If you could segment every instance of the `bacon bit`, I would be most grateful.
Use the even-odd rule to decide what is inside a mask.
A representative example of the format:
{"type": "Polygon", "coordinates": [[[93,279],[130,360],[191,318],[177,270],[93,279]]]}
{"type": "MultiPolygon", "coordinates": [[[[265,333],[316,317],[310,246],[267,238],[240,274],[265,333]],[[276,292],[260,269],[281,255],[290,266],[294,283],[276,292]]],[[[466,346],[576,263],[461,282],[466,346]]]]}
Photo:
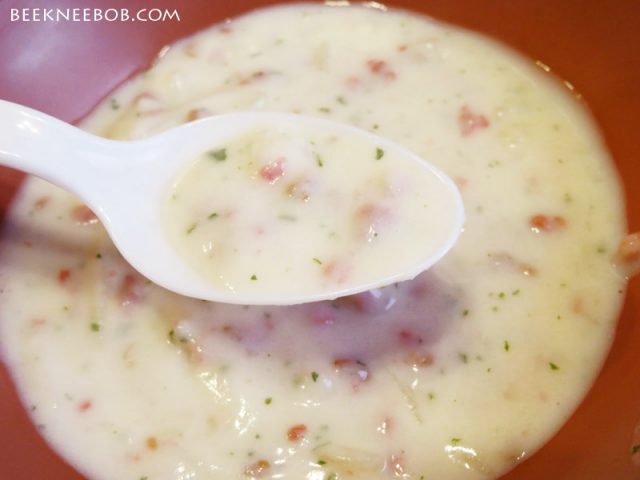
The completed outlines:
{"type": "Polygon", "coordinates": [[[290,441],[295,442],[299,440],[304,437],[308,430],[304,424],[297,424],[290,428],[287,432],[287,437],[290,441]]]}
{"type": "Polygon", "coordinates": [[[424,353],[420,354],[416,352],[411,352],[405,359],[406,363],[415,367],[427,367],[433,365],[434,361],[434,356],[430,353],[424,353]]]}
{"type": "Polygon", "coordinates": [[[370,379],[370,373],[365,363],[361,361],[344,358],[335,359],[333,363],[336,370],[341,371],[351,376],[353,389],[357,391],[360,385],[370,379]]]}
{"type": "Polygon", "coordinates": [[[635,232],[624,237],[620,243],[616,252],[614,255],[613,260],[616,266],[624,273],[627,278],[630,278],[639,273],[640,273],[640,232],[635,232]]]}
{"type": "Polygon", "coordinates": [[[349,276],[350,272],[350,267],[346,261],[334,260],[326,264],[322,270],[322,273],[327,277],[339,284],[345,282],[349,276]]]}
{"type": "Polygon", "coordinates": [[[467,187],[468,183],[468,180],[463,177],[457,176],[453,178],[453,179],[455,183],[459,190],[463,190],[467,187]]]}
{"type": "Polygon", "coordinates": [[[71,213],[71,217],[77,222],[84,225],[89,225],[96,224],[98,221],[97,217],[93,211],[84,205],[78,205],[72,209],[71,213]]]}
{"type": "Polygon", "coordinates": [[[93,405],[91,400],[85,400],[79,404],[77,408],[79,412],[84,412],[90,409],[93,405]]]}
{"type": "Polygon", "coordinates": [[[355,214],[355,217],[357,222],[358,234],[368,242],[371,242],[379,233],[383,228],[392,224],[394,217],[392,213],[388,208],[374,204],[365,204],[358,208],[355,214]]]}
{"type": "Polygon", "coordinates": [[[208,109],[204,108],[196,108],[189,111],[186,116],[186,121],[189,122],[208,117],[213,115],[213,112],[208,109]]]}
{"type": "Polygon", "coordinates": [[[33,208],[37,210],[42,210],[48,203],[50,199],[49,197],[45,196],[46,197],[41,197],[36,200],[33,205],[33,208]]]}
{"type": "Polygon", "coordinates": [[[529,221],[529,225],[534,232],[538,233],[542,231],[546,232],[550,232],[557,231],[563,229],[566,225],[566,221],[563,217],[559,216],[550,216],[539,214],[531,217],[529,221]]]}
{"type": "Polygon", "coordinates": [[[398,339],[401,345],[408,347],[415,347],[421,345],[424,341],[421,337],[414,332],[406,329],[401,329],[398,333],[398,339]]]}
{"type": "Polygon", "coordinates": [[[280,156],[277,160],[263,167],[260,171],[260,176],[271,184],[273,184],[280,178],[284,175],[285,171],[285,158],[280,156]]]}
{"type": "Polygon", "coordinates": [[[476,114],[472,112],[469,106],[465,105],[460,108],[458,116],[458,124],[462,137],[468,137],[476,131],[489,127],[489,121],[486,116],[480,114],[476,114]]]}
{"type": "Polygon", "coordinates": [[[63,284],[67,282],[71,275],[71,273],[69,269],[60,269],[57,276],[59,283],[63,284]]]}
{"type": "Polygon", "coordinates": [[[369,69],[372,74],[380,76],[387,80],[393,80],[396,78],[396,74],[388,65],[385,61],[381,60],[372,59],[367,61],[367,65],[369,69]]]}
{"type": "Polygon", "coordinates": [[[250,465],[245,468],[244,475],[251,477],[259,477],[263,475],[272,465],[267,460],[261,459],[250,465]]]}
{"type": "Polygon", "coordinates": [[[238,327],[229,324],[225,324],[222,328],[222,333],[226,335],[234,340],[238,342],[242,342],[244,338],[244,334],[238,327]]]}
{"type": "Polygon", "coordinates": [[[157,437],[151,436],[146,439],[146,444],[147,448],[153,451],[157,450],[158,446],[158,442],[156,438],[157,437]]]}
{"type": "Polygon", "coordinates": [[[502,251],[497,253],[489,253],[490,260],[491,258],[497,267],[503,265],[518,271],[526,276],[532,276],[537,274],[538,272],[536,268],[530,264],[520,261],[516,259],[511,255],[502,251]]]}
{"type": "Polygon", "coordinates": [[[573,301],[572,306],[572,311],[577,314],[579,315],[583,315],[583,317],[586,313],[586,309],[584,299],[581,295],[576,295],[573,301]]]}
{"type": "Polygon", "coordinates": [[[117,296],[122,306],[137,302],[142,298],[142,277],[133,273],[128,273],[122,278],[117,291],[117,296]]]}

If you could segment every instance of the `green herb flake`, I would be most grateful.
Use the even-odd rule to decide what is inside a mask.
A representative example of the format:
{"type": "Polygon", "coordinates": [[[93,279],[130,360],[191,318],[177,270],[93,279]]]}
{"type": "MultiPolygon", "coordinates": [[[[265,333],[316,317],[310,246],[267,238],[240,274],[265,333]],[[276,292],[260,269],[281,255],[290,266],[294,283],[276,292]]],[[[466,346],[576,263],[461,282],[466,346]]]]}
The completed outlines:
{"type": "Polygon", "coordinates": [[[464,317],[468,316],[470,312],[469,309],[464,309],[462,313],[462,314],[464,317]]]}
{"type": "Polygon", "coordinates": [[[313,257],[315,258],[312,258],[313,261],[319,265],[322,265],[322,261],[317,258],[313,257]]]}
{"type": "Polygon", "coordinates": [[[631,451],[632,455],[633,455],[637,454],[640,450],[640,444],[635,444],[634,446],[633,444],[631,451]]]}
{"type": "Polygon", "coordinates": [[[120,107],[120,105],[116,98],[112,98],[110,101],[110,108],[113,110],[118,110],[120,107]]]}
{"type": "Polygon", "coordinates": [[[516,289],[512,291],[512,295],[515,296],[519,295],[521,291],[519,290],[521,289],[516,289]]]}
{"type": "Polygon", "coordinates": [[[318,465],[322,465],[321,466],[326,464],[327,462],[323,460],[319,460],[316,462],[318,465]]]}
{"type": "Polygon", "coordinates": [[[319,373],[318,373],[314,371],[311,373],[311,377],[313,381],[313,382],[317,382],[317,381],[319,377],[319,373]]]}
{"type": "Polygon", "coordinates": [[[549,362],[549,366],[551,369],[552,370],[557,371],[555,370],[559,370],[559,366],[552,362],[549,362]]]}
{"type": "Polygon", "coordinates": [[[197,228],[198,224],[196,221],[195,223],[191,224],[186,230],[186,234],[189,235],[197,228]]]}
{"type": "Polygon", "coordinates": [[[265,405],[270,405],[272,402],[272,397],[269,397],[264,400],[265,405]]]}
{"type": "Polygon", "coordinates": [[[101,327],[100,328],[100,324],[96,322],[92,322],[90,325],[90,327],[91,331],[95,332],[99,332],[101,327]]]}
{"type": "Polygon", "coordinates": [[[346,105],[347,103],[346,99],[342,96],[338,96],[337,98],[336,96],[336,101],[339,103],[343,105],[346,105]]]}
{"type": "Polygon", "coordinates": [[[257,277],[254,273],[250,278],[250,280],[255,281],[257,280],[257,277]]]}
{"type": "Polygon", "coordinates": [[[505,352],[509,352],[510,350],[510,345],[508,341],[506,339],[504,342],[504,348],[505,352]]]}
{"type": "Polygon", "coordinates": [[[324,166],[324,162],[321,156],[317,153],[314,154],[315,157],[317,166],[321,168],[324,166]]]}
{"type": "Polygon", "coordinates": [[[217,212],[213,212],[209,214],[207,218],[210,220],[217,218],[219,214],[217,212]]]}
{"type": "Polygon", "coordinates": [[[96,259],[100,259],[102,258],[102,254],[100,253],[96,253],[96,259]]]}
{"type": "Polygon", "coordinates": [[[330,113],[331,111],[331,109],[327,107],[322,107],[318,108],[318,111],[324,113],[330,113]]]}
{"type": "Polygon", "coordinates": [[[451,444],[453,445],[457,445],[461,442],[461,438],[453,437],[451,440],[451,444]]]}
{"type": "Polygon", "coordinates": [[[500,299],[504,299],[505,298],[505,294],[504,292],[500,292],[498,295],[498,296],[500,299]]]}
{"type": "Polygon", "coordinates": [[[379,147],[377,148],[376,149],[376,153],[375,157],[377,161],[378,160],[382,159],[385,153],[383,149],[379,147]]]}
{"type": "Polygon", "coordinates": [[[148,480],[148,476],[143,476],[142,478],[141,476],[139,480],[148,480]]]}
{"type": "Polygon", "coordinates": [[[435,398],[435,394],[433,392],[429,392],[428,395],[428,399],[430,400],[434,400],[435,398]]]}
{"type": "Polygon", "coordinates": [[[222,148],[217,150],[212,150],[208,152],[208,156],[213,159],[219,162],[224,161],[227,159],[227,153],[226,148],[222,148]]]}
{"type": "Polygon", "coordinates": [[[458,355],[460,360],[464,363],[468,363],[468,355],[465,353],[459,353],[458,355]]]}

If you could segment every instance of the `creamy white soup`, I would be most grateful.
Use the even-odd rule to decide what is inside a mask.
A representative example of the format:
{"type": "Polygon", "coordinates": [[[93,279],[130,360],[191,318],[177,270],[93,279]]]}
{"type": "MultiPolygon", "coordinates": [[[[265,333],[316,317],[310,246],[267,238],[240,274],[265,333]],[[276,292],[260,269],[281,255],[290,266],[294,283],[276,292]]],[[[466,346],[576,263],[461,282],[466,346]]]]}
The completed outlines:
{"type": "MultiPolygon", "coordinates": [[[[289,307],[234,306],[187,299],[163,290],[140,276],[120,257],[92,213],[75,198],[39,180],[28,180],[9,217],[2,242],[0,313],[3,354],[34,422],[55,450],[89,478],[126,480],[257,479],[333,480],[356,479],[493,479],[534,453],[568,418],[595,379],[610,344],[624,289],[624,277],[611,263],[626,229],[620,189],[609,157],[583,108],[531,62],[482,37],[405,12],[370,8],[295,5],[258,11],[214,27],[174,45],[149,70],[111,96],[86,123],[88,129],[115,139],[141,138],[202,116],[241,110],[291,111],[336,120],[381,134],[420,154],[455,179],[463,197],[467,219],[460,240],[440,262],[414,280],[336,300],[289,307]]],[[[638,238],[628,236],[623,255],[638,258],[638,238]]],[[[400,252],[382,251],[381,261],[400,252]]]]}
{"type": "Polygon", "coordinates": [[[164,208],[164,226],[176,250],[187,263],[213,285],[234,295],[272,295],[272,299],[301,295],[330,298],[392,283],[396,279],[411,279],[443,255],[459,233],[462,219],[456,187],[451,180],[433,169],[423,160],[391,146],[380,138],[320,122],[312,125],[300,124],[300,118],[292,117],[252,129],[219,145],[212,145],[183,170],[168,193],[164,208]]]}

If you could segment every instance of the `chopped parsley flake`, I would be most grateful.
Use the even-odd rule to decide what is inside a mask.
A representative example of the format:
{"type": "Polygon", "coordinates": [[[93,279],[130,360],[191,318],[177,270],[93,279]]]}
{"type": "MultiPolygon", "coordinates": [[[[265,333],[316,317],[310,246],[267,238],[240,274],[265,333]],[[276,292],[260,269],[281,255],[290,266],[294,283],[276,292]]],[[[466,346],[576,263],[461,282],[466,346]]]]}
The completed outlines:
{"type": "Polygon", "coordinates": [[[148,480],[148,477],[147,476],[143,476],[142,478],[141,476],[139,480],[148,480]]]}
{"type": "Polygon", "coordinates": [[[110,101],[110,106],[112,110],[118,110],[120,107],[120,105],[116,98],[112,98],[110,101]]]}
{"type": "Polygon", "coordinates": [[[102,254],[100,253],[96,253],[96,259],[100,259],[102,258],[102,254]]]}
{"type": "Polygon", "coordinates": [[[215,218],[218,217],[218,213],[216,212],[211,212],[213,213],[209,214],[207,218],[210,220],[215,218]]]}
{"type": "Polygon", "coordinates": [[[325,465],[326,463],[326,461],[322,460],[318,460],[317,463],[319,465],[325,465]]]}
{"type": "Polygon", "coordinates": [[[456,445],[460,443],[461,439],[456,437],[453,437],[451,440],[451,444],[454,445],[456,445]]]}
{"type": "Polygon", "coordinates": [[[314,154],[316,161],[318,167],[322,167],[324,166],[324,162],[321,156],[317,153],[314,154]]]}
{"type": "Polygon", "coordinates": [[[250,280],[255,281],[257,280],[257,277],[254,273],[250,278],[250,280]]]}
{"type": "Polygon", "coordinates": [[[210,157],[219,162],[221,161],[225,161],[227,158],[227,153],[226,148],[216,150],[212,150],[208,152],[209,157],[210,157]]]}
{"type": "Polygon", "coordinates": [[[195,223],[194,223],[187,228],[186,233],[188,235],[192,233],[197,227],[198,226],[197,222],[195,223]]]}
{"type": "Polygon", "coordinates": [[[319,377],[319,373],[318,373],[314,371],[314,372],[311,373],[311,377],[314,383],[315,382],[316,382],[319,377]]]}
{"type": "Polygon", "coordinates": [[[549,366],[551,369],[552,370],[559,370],[559,366],[552,362],[549,362],[549,366]]]}
{"type": "Polygon", "coordinates": [[[316,263],[320,265],[322,264],[322,261],[317,258],[314,257],[312,260],[316,263]]]}
{"type": "Polygon", "coordinates": [[[272,397],[269,397],[264,400],[265,405],[270,405],[272,402],[272,397]]]}
{"type": "Polygon", "coordinates": [[[504,350],[507,352],[511,351],[510,350],[510,345],[508,341],[506,339],[504,342],[504,350]]]}
{"type": "Polygon", "coordinates": [[[377,149],[376,147],[376,157],[375,155],[376,160],[380,160],[384,155],[384,153],[385,153],[383,149],[378,147],[377,149]]]}
{"type": "Polygon", "coordinates": [[[337,98],[336,96],[336,101],[341,104],[345,105],[347,103],[346,99],[342,96],[338,96],[337,98]]]}
{"type": "Polygon", "coordinates": [[[318,112],[319,111],[323,113],[330,113],[331,109],[327,107],[322,107],[318,108],[318,112]]]}
{"type": "Polygon", "coordinates": [[[512,293],[513,296],[516,296],[520,294],[520,289],[515,289],[517,290],[513,290],[512,293]]]}
{"type": "Polygon", "coordinates": [[[91,331],[96,332],[100,331],[100,324],[96,322],[92,322],[90,326],[91,331]]]}
{"type": "Polygon", "coordinates": [[[462,313],[462,315],[466,317],[467,316],[469,315],[469,309],[464,309],[462,313]]]}
{"type": "Polygon", "coordinates": [[[461,361],[466,364],[467,362],[468,364],[468,355],[465,353],[460,353],[458,354],[461,361]]]}

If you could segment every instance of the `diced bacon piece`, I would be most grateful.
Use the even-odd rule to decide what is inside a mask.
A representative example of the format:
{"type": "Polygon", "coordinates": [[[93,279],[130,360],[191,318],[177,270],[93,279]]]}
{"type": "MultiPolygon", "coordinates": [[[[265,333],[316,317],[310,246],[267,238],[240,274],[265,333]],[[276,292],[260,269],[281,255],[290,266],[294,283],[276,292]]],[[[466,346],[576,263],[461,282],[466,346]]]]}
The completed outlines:
{"type": "Polygon", "coordinates": [[[433,354],[429,353],[425,353],[411,352],[405,359],[406,363],[415,367],[427,367],[433,365],[434,361],[433,354]]]}
{"type": "Polygon", "coordinates": [[[371,73],[375,75],[379,76],[387,80],[393,80],[396,78],[396,74],[389,66],[386,61],[376,59],[372,59],[367,61],[367,65],[371,73]]]}
{"type": "Polygon", "coordinates": [[[208,117],[213,115],[213,112],[208,109],[204,108],[194,108],[189,111],[186,116],[186,121],[189,122],[208,117]]]}
{"type": "Polygon", "coordinates": [[[269,461],[261,459],[246,467],[244,471],[245,476],[252,478],[259,478],[263,476],[270,469],[271,465],[269,461]]]}
{"type": "Polygon", "coordinates": [[[303,438],[307,432],[307,427],[303,424],[298,424],[291,427],[287,432],[287,437],[289,441],[296,442],[303,438]]]}
{"type": "Polygon", "coordinates": [[[332,260],[325,265],[322,271],[323,274],[330,279],[338,284],[343,283],[347,280],[350,274],[351,266],[344,260],[332,260]]]}
{"type": "Polygon", "coordinates": [[[361,206],[357,209],[354,216],[355,220],[354,225],[356,226],[358,236],[368,242],[373,241],[382,231],[393,223],[394,217],[393,213],[386,207],[376,204],[369,203],[361,206]]]}
{"type": "Polygon", "coordinates": [[[472,111],[468,105],[465,105],[460,108],[458,115],[458,124],[460,132],[463,137],[467,137],[471,135],[475,132],[487,128],[489,125],[489,120],[484,114],[477,114],[472,111]]]}
{"type": "Polygon", "coordinates": [[[460,176],[457,176],[453,178],[454,182],[458,188],[458,189],[462,191],[463,190],[467,187],[468,183],[468,179],[465,178],[460,176]]]}
{"type": "Polygon", "coordinates": [[[540,214],[532,216],[529,220],[530,229],[537,233],[542,232],[551,232],[558,231],[566,227],[566,221],[563,217],[559,216],[551,216],[540,214]]]}
{"type": "Polygon", "coordinates": [[[90,409],[93,405],[93,404],[91,400],[84,400],[79,404],[77,408],[79,412],[84,412],[90,409]]]}
{"type": "Polygon", "coordinates": [[[337,358],[333,363],[337,371],[344,373],[350,377],[353,390],[357,391],[361,385],[370,379],[370,373],[366,364],[362,361],[345,358],[337,358]]]}
{"type": "Polygon", "coordinates": [[[265,180],[271,184],[273,184],[285,174],[285,157],[280,157],[273,162],[263,167],[260,171],[260,177],[265,180]]]}
{"type": "Polygon", "coordinates": [[[57,274],[58,281],[61,285],[67,282],[71,276],[71,271],[68,269],[62,269],[58,271],[58,276],[57,274]]]}
{"type": "Polygon", "coordinates": [[[407,328],[398,330],[397,336],[399,343],[404,347],[415,347],[419,346],[424,343],[424,339],[420,335],[413,331],[407,328]]]}
{"type": "Polygon", "coordinates": [[[133,273],[127,273],[122,278],[118,286],[117,293],[117,297],[123,307],[124,306],[140,301],[143,296],[143,290],[144,284],[143,279],[140,275],[133,273]]]}
{"type": "Polygon", "coordinates": [[[36,210],[42,210],[49,202],[50,198],[46,196],[42,197],[40,197],[34,202],[33,207],[36,210]]]}
{"type": "Polygon", "coordinates": [[[624,275],[630,278],[640,273],[640,232],[635,232],[624,237],[620,243],[616,252],[614,255],[613,260],[616,266],[622,271],[624,275]]]}
{"type": "Polygon", "coordinates": [[[89,225],[96,224],[98,221],[97,217],[93,211],[84,205],[80,205],[73,208],[71,212],[71,217],[77,222],[84,225],[89,225]]]}

